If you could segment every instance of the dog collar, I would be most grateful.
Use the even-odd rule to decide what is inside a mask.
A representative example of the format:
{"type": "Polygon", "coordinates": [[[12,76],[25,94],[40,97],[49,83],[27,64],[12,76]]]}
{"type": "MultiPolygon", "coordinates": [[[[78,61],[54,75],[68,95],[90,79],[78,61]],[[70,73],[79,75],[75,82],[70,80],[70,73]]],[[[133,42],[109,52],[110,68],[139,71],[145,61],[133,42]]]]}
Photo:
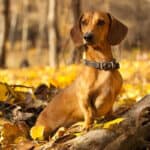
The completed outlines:
{"type": "Polygon", "coordinates": [[[91,67],[95,67],[94,68],[107,71],[108,70],[113,70],[121,68],[120,67],[119,63],[115,61],[117,60],[113,59],[112,61],[102,62],[98,62],[92,61],[85,59],[83,59],[83,64],[87,65],[91,67]]]}

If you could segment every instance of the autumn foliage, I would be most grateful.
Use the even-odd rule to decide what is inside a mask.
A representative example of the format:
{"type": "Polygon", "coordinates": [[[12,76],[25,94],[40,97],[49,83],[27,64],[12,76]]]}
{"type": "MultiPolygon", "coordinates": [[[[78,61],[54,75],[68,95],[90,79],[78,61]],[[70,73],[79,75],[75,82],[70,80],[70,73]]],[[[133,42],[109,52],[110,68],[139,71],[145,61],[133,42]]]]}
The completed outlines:
{"type": "MultiPolygon", "coordinates": [[[[34,126],[34,123],[37,117],[40,112],[57,92],[69,85],[76,77],[80,69],[78,65],[70,65],[68,66],[63,66],[56,70],[49,67],[39,67],[20,69],[12,69],[0,70],[0,143],[1,143],[0,147],[4,149],[13,149],[15,144],[18,148],[22,142],[27,147],[33,146],[40,147],[42,144],[40,141],[43,141],[43,144],[45,143],[43,135],[43,130],[44,130],[42,126],[34,126]],[[36,145],[33,141],[37,140],[36,145]]],[[[129,109],[132,105],[138,101],[144,96],[150,93],[150,73],[149,69],[150,65],[150,58],[149,53],[145,53],[140,56],[136,54],[136,58],[132,59],[128,58],[121,60],[121,67],[120,71],[123,77],[124,81],[123,87],[121,91],[117,101],[114,106],[114,109],[129,109]],[[146,55],[146,57],[143,56],[146,55]]],[[[95,121],[94,127],[105,128],[111,128],[111,126],[115,124],[119,124],[124,118],[116,118],[115,120],[111,120],[107,122],[103,123],[98,123],[95,121]]],[[[59,135],[56,133],[50,140],[54,141],[60,138],[68,130],[62,127],[60,130],[59,135]]],[[[82,132],[76,133],[72,132],[72,136],[79,136],[83,134],[82,132]]]]}

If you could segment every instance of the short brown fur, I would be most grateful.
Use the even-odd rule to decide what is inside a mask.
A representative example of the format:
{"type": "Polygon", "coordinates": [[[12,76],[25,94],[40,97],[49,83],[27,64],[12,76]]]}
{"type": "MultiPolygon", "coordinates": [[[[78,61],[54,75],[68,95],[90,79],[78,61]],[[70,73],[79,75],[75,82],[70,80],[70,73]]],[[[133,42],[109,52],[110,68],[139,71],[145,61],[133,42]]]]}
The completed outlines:
{"type": "MultiPolygon", "coordinates": [[[[67,126],[73,123],[84,119],[84,128],[87,129],[92,125],[94,119],[103,115],[106,115],[112,111],[112,107],[119,92],[121,88],[122,84],[122,78],[118,70],[108,70],[110,71],[99,70],[89,66],[83,65],[85,64],[80,64],[81,69],[80,73],[76,79],[72,84],[57,95],[54,98],[41,113],[36,121],[36,125],[41,125],[45,126],[45,133],[51,133],[61,126],[67,126]]],[[[85,55],[87,60],[99,62],[104,61],[109,61],[113,59],[111,49],[111,45],[119,44],[125,36],[127,32],[127,27],[117,20],[109,15],[108,13],[100,12],[88,12],[83,14],[80,18],[79,23],[71,30],[71,34],[72,38],[76,45],[83,43],[85,43],[87,47],[85,55]],[[87,32],[92,32],[93,35],[93,39],[91,43],[88,43],[80,38],[87,32]],[[98,23],[99,20],[103,20],[104,24],[99,26],[98,23]],[[113,21],[117,22],[116,30],[114,25],[113,21]],[[114,31],[111,31],[112,29],[120,32],[119,33],[114,31]],[[114,34],[113,36],[111,32],[114,34]]]]}

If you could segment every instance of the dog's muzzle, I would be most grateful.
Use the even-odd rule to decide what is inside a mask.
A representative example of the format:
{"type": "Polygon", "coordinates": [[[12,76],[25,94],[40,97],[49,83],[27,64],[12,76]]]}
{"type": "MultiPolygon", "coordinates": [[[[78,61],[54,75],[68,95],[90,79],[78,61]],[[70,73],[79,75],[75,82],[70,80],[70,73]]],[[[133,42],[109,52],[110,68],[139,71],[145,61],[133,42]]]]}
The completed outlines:
{"type": "Polygon", "coordinates": [[[93,33],[91,32],[86,32],[83,36],[84,40],[87,42],[91,42],[93,39],[93,33]]]}

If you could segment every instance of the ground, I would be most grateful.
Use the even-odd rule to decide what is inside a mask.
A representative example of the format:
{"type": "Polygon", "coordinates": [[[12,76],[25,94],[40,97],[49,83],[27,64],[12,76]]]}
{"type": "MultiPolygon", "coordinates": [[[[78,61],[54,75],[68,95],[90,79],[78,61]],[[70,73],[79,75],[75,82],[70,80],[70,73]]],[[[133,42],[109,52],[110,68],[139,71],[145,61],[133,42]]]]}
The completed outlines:
{"type": "MultiPolygon", "coordinates": [[[[62,65],[59,69],[53,69],[48,66],[34,67],[32,66],[28,68],[15,68],[0,70],[0,104],[1,102],[0,111],[0,117],[1,115],[0,124],[0,136],[1,146],[4,150],[11,146],[11,144],[17,144],[21,142],[32,141],[31,139],[39,141],[44,140],[43,133],[43,127],[35,127],[33,123],[41,110],[45,106],[52,96],[52,92],[57,92],[71,83],[75,78],[79,70],[78,65],[72,65],[66,66],[62,65]],[[8,133],[7,131],[11,131],[8,133]]],[[[123,57],[120,62],[120,71],[123,77],[124,81],[123,87],[118,97],[118,100],[114,106],[115,109],[122,108],[127,108],[131,107],[134,103],[138,102],[142,97],[150,93],[150,69],[149,71],[150,63],[150,51],[145,51],[133,50],[124,52],[123,57]]],[[[123,120],[122,118],[118,118],[114,120],[107,122],[104,124],[97,124],[95,121],[95,126],[99,126],[102,128],[109,128],[113,124],[117,124],[123,120]]],[[[60,135],[56,134],[52,139],[57,139],[60,135]]],[[[64,133],[66,129],[62,128],[60,133],[64,133]]],[[[34,60],[33,55],[30,56],[30,61],[34,60]]],[[[81,136],[80,132],[79,134],[75,134],[75,136],[81,136]]],[[[13,61],[12,57],[9,61],[11,62],[13,61]]]]}

